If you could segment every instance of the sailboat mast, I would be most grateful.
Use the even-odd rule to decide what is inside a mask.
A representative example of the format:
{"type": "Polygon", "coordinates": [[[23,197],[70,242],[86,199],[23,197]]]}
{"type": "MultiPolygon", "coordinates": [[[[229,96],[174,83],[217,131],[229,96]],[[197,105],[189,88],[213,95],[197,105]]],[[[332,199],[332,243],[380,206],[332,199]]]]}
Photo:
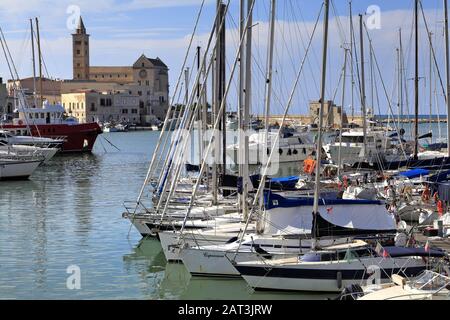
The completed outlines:
{"type": "Polygon", "coordinates": [[[340,127],[339,132],[339,139],[338,160],[338,170],[337,175],[339,178],[341,174],[342,158],[342,141],[344,113],[345,96],[346,84],[346,79],[347,75],[346,71],[347,67],[347,60],[348,50],[350,49],[344,48],[344,57],[343,78],[342,94],[341,107],[340,127]]]}
{"type": "Polygon", "coordinates": [[[42,75],[43,77],[42,68],[42,57],[40,41],[40,35],[39,22],[37,17],[35,18],[37,37],[38,52],[39,66],[39,81],[40,99],[40,103],[42,106],[43,102],[43,90],[42,75]]]}
{"type": "Polygon", "coordinates": [[[35,57],[34,38],[33,22],[31,18],[30,20],[31,39],[32,59],[33,79],[33,93],[34,107],[38,106],[37,105],[36,96],[36,74],[35,57]]]}
{"type": "MultiPolygon", "coordinates": [[[[316,153],[317,157],[317,161],[315,171],[315,181],[314,196],[313,215],[316,216],[319,214],[320,181],[320,175],[322,151],[322,135],[323,120],[325,101],[326,77],[327,58],[328,42],[328,34],[329,4],[329,0],[325,0],[324,4],[325,8],[324,17],[324,31],[323,44],[322,67],[321,96],[320,101],[321,103],[319,113],[319,125],[317,147],[316,153]]],[[[314,231],[313,238],[314,240],[312,244],[314,249],[315,246],[316,248],[315,233],[314,231]]]]}
{"type": "MultiPolygon", "coordinates": [[[[450,138],[450,60],[449,56],[450,52],[449,46],[449,42],[448,19],[448,9],[447,0],[444,0],[444,11],[445,19],[444,23],[445,27],[445,50],[446,50],[445,54],[446,60],[446,92],[447,98],[446,96],[447,110],[447,138],[450,138]]],[[[448,155],[450,158],[450,146],[449,142],[447,147],[448,151],[448,155]]]]}
{"type": "Polygon", "coordinates": [[[414,159],[417,160],[418,158],[418,138],[419,134],[418,129],[418,124],[419,102],[419,58],[418,54],[419,49],[418,22],[418,0],[415,0],[414,18],[415,22],[415,76],[414,80],[415,90],[415,122],[414,133],[415,137],[414,144],[414,159]]]}
{"type": "MultiPolygon", "coordinates": [[[[242,42],[240,46],[239,55],[239,82],[238,105],[238,145],[239,145],[237,158],[238,160],[239,176],[242,180],[242,190],[244,187],[244,160],[243,162],[244,154],[244,147],[246,139],[245,131],[244,118],[244,92],[245,80],[244,43],[242,42]]],[[[244,216],[248,216],[248,212],[247,199],[244,190],[242,192],[238,192],[238,204],[239,212],[244,214],[244,216]]],[[[240,39],[242,39],[244,32],[246,15],[245,12],[245,1],[240,1],[240,23],[239,27],[240,39]]]]}
{"type": "MultiPolygon", "coordinates": [[[[245,67],[245,89],[244,112],[243,117],[244,121],[243,125],[244,131],[244,136],[243,171],[243,181],[244,195],[248,195],[249,173],[249,144],[247,132],[250,130],[250,111],[252,104],[252,44],[253,34],[252,30],[254,1],[247,1],[247,22],[246,24],[248,29],[246,35],[246,51],[245,56],[246,60],[245,67]]],[[[244,215],[244,219],[248,218],[248,209],[247,200],[245,197],[244,201],[245,208],[244,215]]]]}
{"type": "MultiPolygon", "coordinates": [[[[267,60],[266,88],[265,105],[265,141],[263,153],[264,163],[268,159],[269,141],[269,117],[271,104],[272,90],[273,61],[274,51],[275,28],[276,8],[276,0],[271,0],[271,11],[269,33],[269,42],[267,60]]],[[[261,193],[261,198],[260,205],[262,209],[264,206],[263,193],[261,193]]]]}
{"type": "Polygon", "coordinates": [[[349,15],[350,19],[349,23],[350,31],[350,51],[351,79],[351,111],[352,123],[354,120],[354,90],[355,82],[354,75],[353,54],[353,20],[352,5],[352,1],[350,0],[349,3],[349,15]]]}
{"type": "Polygon", "coordinates": [[[365,79],[364,56],[364,48],[363,25],[363,17],[360,13],[359,17],[360,31],[360,44],[361,66],[361,104],[363,116],[363,140],[364,144],[363,149],[363,153],[364,157],[366,156],[367,152],[367,123],[366,106],[366,102],[365,79]]]}

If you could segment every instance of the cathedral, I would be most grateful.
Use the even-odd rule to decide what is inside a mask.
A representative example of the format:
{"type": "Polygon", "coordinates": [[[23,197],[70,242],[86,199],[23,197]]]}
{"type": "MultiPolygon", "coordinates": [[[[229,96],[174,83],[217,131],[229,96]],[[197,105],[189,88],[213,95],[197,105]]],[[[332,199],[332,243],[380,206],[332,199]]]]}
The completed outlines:
{"type": "Polygon", "coordinates": [[[90,36],[87,31],[82,18],[80,17],[77,28],[72,36],[73,44],[73,79],[64,85],[63,91],[74,91],[74,89],[84,90],[88,89],[102,91],[108,90],[125,92],[139,97],[139,109],[142,123],[149,123],[153,119],[163,120],[168,109],[169,82],[168,75],[169,70],[166,64],[159,58],[149,58],[142,54],[131,66],[90,66],[89,50],[90,46],[89,40],[90,36]]]}

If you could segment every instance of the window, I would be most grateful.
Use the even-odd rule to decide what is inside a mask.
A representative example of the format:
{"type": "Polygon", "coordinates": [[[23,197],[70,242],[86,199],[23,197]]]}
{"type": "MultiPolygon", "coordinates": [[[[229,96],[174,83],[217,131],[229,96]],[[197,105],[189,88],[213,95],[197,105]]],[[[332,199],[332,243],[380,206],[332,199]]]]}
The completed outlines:
{"type": "Polygon", "coordinates": [[[151,95],[150,91],[147,91],[147,95],[150,96],[151,95]]]}
{"type": "Polygon", "coordinates": [[[129,91],[129,94],[132,95],[132,91],[129,91]]]}
{"type": "Polygon", "coordinates": [[[128,114],[128,109],[122,109],[122,114],[128,114]]]}
{"type": "Polygon", "coordinates": [[[132,114],[137,114],[138,112],[138,110],[136,109],[132,109],[132,114]]]}
{"type": "Polygon", "coordinates": [[[80,63],[77,63],[77,67],[80,67],[80,63]]]}
{"type": "Polygon", "coordinates": [[[148,80],[146,80],[146,86],[149,86],[150,84],[148,80]]]}
{"type": "Polygon", "coordinates": [[[141,96],[142,96],[142,91],[138,91],[138,95],[141,96]]]}
{"type": "Polygon", "coordinates": [[[76,46],[77,45],[81,45],[83,43],[80,41],[75,41],[76,46]]]}
{"type": "Polygon", "coordinates": [[[142,63],[142,67],[145,67],[145,63],[142,63]]]}
{"type": "Polygon", "coordinates": [[[144,103],[145,102],[141,101],[139,103],[140,108],[144,108],[144,103]]]}
{"type": "Polygon", "coordinates": [[[79,49],[78,48],[77,53],[79,55],[81,53],[79,49]]]}
{"type": "Polygon", "coordinates": [[[100,106],[105,106],[106,105],[105,100],[103,97],[101,100],[100,98],[100,106]]]}

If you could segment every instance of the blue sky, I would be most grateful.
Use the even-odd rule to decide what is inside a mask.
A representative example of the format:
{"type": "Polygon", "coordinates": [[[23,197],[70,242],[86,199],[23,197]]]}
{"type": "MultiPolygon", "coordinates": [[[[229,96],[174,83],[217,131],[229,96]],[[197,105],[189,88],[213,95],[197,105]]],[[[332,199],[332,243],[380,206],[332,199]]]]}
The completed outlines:
{"type": "MultiPolygon", "coordinates": [[[[13,53],[20,77],[31,76],[30,37],[28,31],[29,24],[28,19],[37,15],[40,19],[43,54],[51,77],[66,79],[72,77],[71,52],[71,32],[66,25],[72,14],[67,9],[74,5],[80,9],[87,29],[91,36],[91,65],[130,65],[143,53],[151,57],[160,57],[170,68],[171,87],[174,87],[201,2],[200,0],[21,0],[0,0],[0,26],[3,30],[13,53]]],[[[310,33],[322,2],[318,0],[278,0],[277,33],[275,60],[274,98],[273,113],[282,113],[297,70],[304,55],[304,45],[310,33]]],[[[413,0],[353,0],[353,15],[365,12],[370,5],[377,5],[381,10],[381,29],[370,31],[390,100],[393,104],[396,100],[396,72],[395,50],[398,45],[398,28],[404,28],[405,57],[408,62],[407,77],[413,75],[410,37],[413,0]]],[[[330,41],[327,96],[340,102],[339,78],[342,68],[343,55],[341,34],[348,38],[348,0],[333,0],[334,6],[330,13],[330,41]]],[[[254,61],[254,112],[262,111],[264,91],[264,79],[262,71],[265,67],[269,0],[258,0],[255,8],[254,61]]],[[[320,23],[307,64],[293,106],[293,112],[305,114],[308,101],[317,99],[320,80],[321,28],[320,23]]],[[[442,0],[422,0],[430,28],[435,31],[436,51],[440,71],[444,75],[442,28],[442,0]]],[[[206,6],[200,20],[199,30],[193,44],[204,46],[215,14],[215,0],[206,0],[206,6]]],[[[230,16],[227,21],[229,32],[228,69],[233,64],[237,39],[236,22],[238,18],[238,0],[231,0],[230,16]]],[[[428,50],[423,23],[421,21],[421,76],[428,75],[428,50]]],[[[378,95],[372,99],[378,101],[374,109],[386,114],[388,104],[382,90],[381,81],[377,79],[378,95]]],[[[421,111],[427,114],[430,97],[425,94],[428,89],[422,80],[421,111]]],[[[2,56],[0,61],[0,77],[10,78],[2,56]]],[[[230,108],[235,107],[233,93],[230,93],[230,108]]],[[[438,94],[434,105],[442,105],[442,99],[438,94]]],[[[366,56],[366,69],[370,67],[366,56]]],[[[356,28],[358,22],[355,16],[354,22],[356,28]]],[[[368,100],[372,101],[369,91],[368,100]]],[[[350,103],[348,98],[345,105],[350,103]]]]}

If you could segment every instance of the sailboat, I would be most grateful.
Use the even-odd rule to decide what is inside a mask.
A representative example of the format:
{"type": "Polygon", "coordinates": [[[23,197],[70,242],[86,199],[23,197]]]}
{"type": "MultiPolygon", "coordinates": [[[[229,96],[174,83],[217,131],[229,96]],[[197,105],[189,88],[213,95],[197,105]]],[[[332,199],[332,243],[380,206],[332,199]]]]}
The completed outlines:
{"type": "MultiPolygon", "coordinates": [[[[396,273],[400,273],[408,277],[416,275],[425,270],[428,264],[419,257],[418,250],[405,250],[387,247],[382,250],[374,250],[370,244],[361,240],[355,240],[350,243],[322,248],[319,245],[319,240],[324,237],[332,237],[348,235],[369,234],[377,235],[392,231],[389,227],[388,218],[378,219],[384,212],[374,209],[373,213],[355,215],[349,214],[347,210],[339,214],[324,213],[326,206],[320,206],[320,162],[316,167],[316,181],[313,205],[312,233],[313,237],[312,250],[303,256],[275,259],[268,261],[252,261],[235,263],[235,267],[251,288],[260,289],[303,291],[320,291],[339,292],[344,286],[368,279],[369,275],[367,271],[377,265],[382,271],[381,281],[386,280],[387,276],[396,273]],[[374,219],[371,223],[366,224],[370,219],[374,219]]],[[[319,116],[319,130],[316,156],[320,159],[322,148],[323,115],[325,95],[328,31],[329,0],[325,0],[324,30],[322,67],[321,106],[319,116]]],[[[295,202],[287,201],[288,205],[295,205],[295,202]]],[[[391,218],[391,228],[396,227],[391,218]]],[[[423,249],[422,256],[427,253],[423,249]]]]}

